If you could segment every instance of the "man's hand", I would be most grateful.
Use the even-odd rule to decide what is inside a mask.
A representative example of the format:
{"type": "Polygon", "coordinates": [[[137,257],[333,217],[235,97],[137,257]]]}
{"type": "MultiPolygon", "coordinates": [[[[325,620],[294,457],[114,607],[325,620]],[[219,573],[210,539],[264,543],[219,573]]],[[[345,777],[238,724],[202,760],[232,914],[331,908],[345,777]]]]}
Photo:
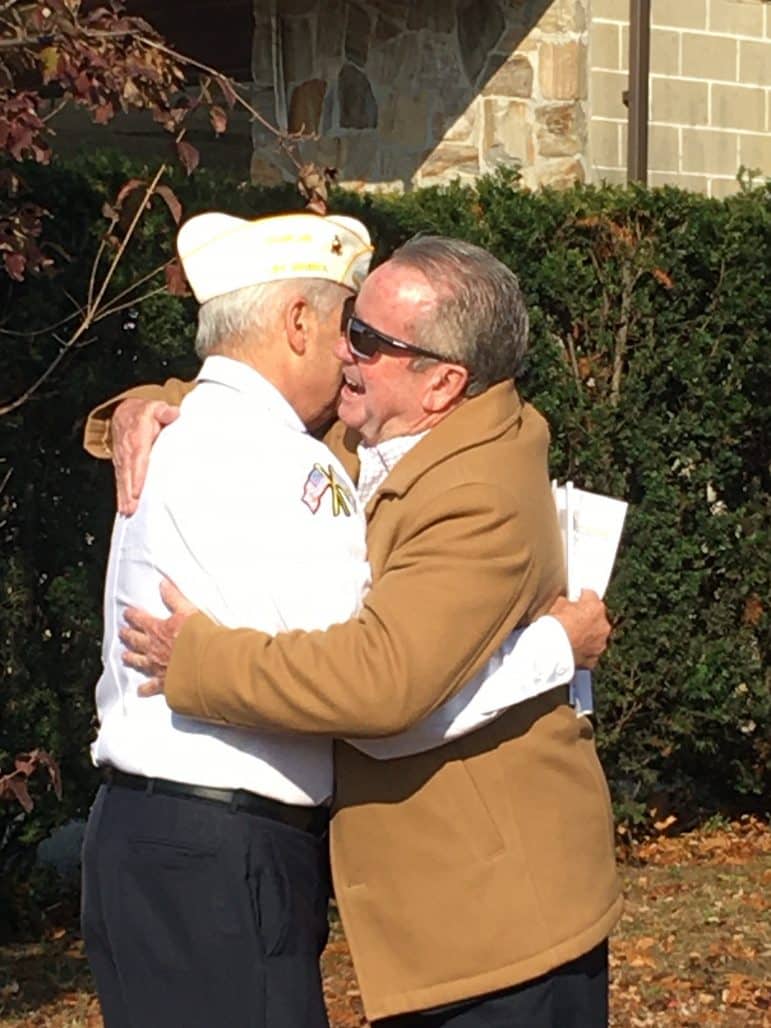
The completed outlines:
{"type": "Polygon", "coordinates": [[[162,429],[178,417],[180,409],[160,401],[148,401],[137,398],[128,398],[121,402],[113,414],[111,425],[112,457],[115,469],[118,512],[125,515],[132,515],[137,507],[147,472],[149,455],[153,444],[162,429]]]}
{"type": "Polygon", "coordinates": [[[138,608],[126,608],[125,619],[129,627],[122,628],[119,633],[121,640],[128,648],[121,656],[125,665],[144,671],[148,676],[148,681],[138,689],[139,695],[145,697],[159,694],[164,691],[165,677],[175,640],[186,620],[198,611],[170,581],[164,579],[160,588],[162,599],[172,615],[166,619],[159,619],[138,608]]]}
{"type": "Polygon", "coordinates": [[[576,667],[593,668],[606,648],[611,627],[607,617],[605,604],[593,590],[582,590],[578,601],[571,602],[561,597],[556,600],[548,613],[559,620],[567,634],[573,650],[576,667]]]}

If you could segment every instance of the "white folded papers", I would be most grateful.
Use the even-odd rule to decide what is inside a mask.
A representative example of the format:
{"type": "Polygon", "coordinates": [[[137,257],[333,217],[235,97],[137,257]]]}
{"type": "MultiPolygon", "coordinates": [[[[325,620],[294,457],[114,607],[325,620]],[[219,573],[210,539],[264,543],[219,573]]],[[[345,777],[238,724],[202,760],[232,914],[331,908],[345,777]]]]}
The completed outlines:
{"type": "MultiPolygon", "coordinates": [[[[582,589],[593,589],[601,598],[605,594],[617,553],[628,505],[624,501],[579,489],[569,481],[564,485],[552,484],[565,553],[568,587],[568,600],[578,600],[582,589]]],[[[579,715],[593,713],[593,702],[591,672],[582,668],[577,673],[571,685],[571,699],[579,715]]]]}

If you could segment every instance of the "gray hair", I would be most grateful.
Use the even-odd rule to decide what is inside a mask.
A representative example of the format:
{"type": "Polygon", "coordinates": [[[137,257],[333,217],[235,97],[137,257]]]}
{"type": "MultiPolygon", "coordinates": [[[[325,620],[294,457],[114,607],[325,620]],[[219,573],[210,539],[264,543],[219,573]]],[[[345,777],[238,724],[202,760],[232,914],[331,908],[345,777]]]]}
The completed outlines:
{"type": "MultiPolygon", "coordinates": [[[[390,261],[422,271],[436,289],[438,300],[434,308],[414,322],[413,342],[467,368],[470,375],[465,395],[476,395],[496,383],[514,377],[519,372],[527,349],[529,325],[526,307],[516,274],[481,247],[453,238],[426,235],[412,238],[395,252],[390,261]]],[[[413,366],[417,369],[423,362],[419,357],[413,366]]]]}
{"type": "Polygon", "coordinates": [[[203,359],[225,340],[241,337],[248,334],[256,339],[264,336],[279,312],[282,303],[289,300],[290,295],[302,295],[321,318],[328,317],[335,305],[340,303],[342,287],[336,283],[321,279],[286,279],[241,288],[206,301],[199,309],[195,349],[198,356],[203,359]]]}

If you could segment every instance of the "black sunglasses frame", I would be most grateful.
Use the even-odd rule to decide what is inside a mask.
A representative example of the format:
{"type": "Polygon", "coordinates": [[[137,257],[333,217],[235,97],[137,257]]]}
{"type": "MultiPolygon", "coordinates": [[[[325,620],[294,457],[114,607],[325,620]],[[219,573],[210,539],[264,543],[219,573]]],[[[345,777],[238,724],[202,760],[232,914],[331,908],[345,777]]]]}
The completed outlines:
{"type": "Polygon", "coordinates": [[[449,362],[447,357],[410,343],[386,335],[356,316],[353,312],[356,297],[348,297],[344,302],[341,318],[341,329],[345,335],[352,353],[357,359],[370,360],[385,348],[391,348],[402,352],[430,358],[438,361],[449,362]]]}

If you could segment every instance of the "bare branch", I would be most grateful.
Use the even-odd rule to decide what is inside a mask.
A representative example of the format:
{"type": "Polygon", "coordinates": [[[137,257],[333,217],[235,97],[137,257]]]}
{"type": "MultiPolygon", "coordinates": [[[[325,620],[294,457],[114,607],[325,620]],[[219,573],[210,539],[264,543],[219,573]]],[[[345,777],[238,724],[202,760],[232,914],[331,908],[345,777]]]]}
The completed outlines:
{"type": "Polygon", "coordinates": [[[92,306],[95,287],[96,276],[102,256],[107,245],[107,238],[117,222],[117,218],[113,218],[101,238],[98,249],[93,261],[89,277],[89,282],[87,292],[86,307],[89,308],[92,306]]]}
{"type": "MultiPolygon", "coordinates": [[[[0,406],[0,417],[17,409],[29,400],[51,376],[68,354],[75,349],[82,337],[95,321],[101,305],[113,276],[143,214],[161,178],[166,170],[166,165],[162,164],[147,187],[143,196],[109,266],[95,297],[90,297],[81,322],[69,339],[61,343],[60,351],[33,383],[12,401],[0,406]]],[[[101,247],[95,259],[95,267],[102,253],[101,247]]],[[[178,141],[184,134],[184,130],[178,134],[178,141]]],[[[96,272],[92,270],[92,282],[96,272]]]]}
{"type": "MultiPolygon", "coordinates": [[[[163,43],[142,35],[138,35],[134,37],[137,42],[156,50],[177,61],[212,76],[214,80],[227,82],[231,89],[237,103],[247,111],[253,120],[258,122],[261,126],[274,135],[278,144],[298,170],[300,165],[293,152],[293,147],[303,139],[312,138],[312,135],[299,132],[291,133],[276,127],[261,115],[239,92],[235,81],[212,67],[179,52],[163,43]]],[[[126,34],[105,30],[84,29],[84,34],[96,38],[115,38],[126,34]]]]}
{"type": "MultiPolygon", "coordinates": [[[[94,313],[99,306],[130,240],[161,178],[167,169],[166,164],[162,164],[147,187],[144,195],[121,241],[94,301],[90,306],[81,328],[83,332],[92,322],[94,313]]],[[[80,328],[72,339],[73,343],[81,333],[80,328]]],[[[178,142],[185,133],[181,132],[178,137],[178,142]]]]}
{"type": "Polygon", "coordinates": [[[81,308],[64,317],[57,322],[43,328],[30,331],[22,331],[0,328],[0,335],[19,338],[30,339],[45,335],[51,334],[64,325],[71,321],[81,313],[81,308]]]}
{"type": "Polygon", "coordinates": [[[568,355],[572,371],[577,385],[580,390],[581,384],[581,378],[576,355],[574,342],[569,332],[565,341],[559,334],[557,337],[568,355]]]}
{"type": "Polygon", "coordinates": [[[4,50],[17,49],[23,46],[33,45],[38,42],[38,38],[23,36],[18,34],[14,37],[4,37],[0,38],[0,51],[4,50]]]}
{"type": "Polygon", "coordinates": [[[610,402],[613,407],[617,407],[620,401],[621,385],[623,370],[626,362],[633,307],[633,294],[642,272],[632,273],[631,265],[627,260],[622,267],[621,275],[622,285],[619,321],[614,337],[615,343],[613,358],[613,367],[610,392],[610,402]]]}
{"type": "Polygon", "coordinates": [[[54,105],[50,112],[45,115],[41,115],[41,120],[46,123],[53,119],[63,109],[70,103],[70,98],[64,97],[58,104],[54,105]]]}
{"type": "MultiPolygon", "coordinates": [[[[87,107],[101,124],[128,106],[151,107],[163,125],[176,131],[186,116],[206,101],[211,108],[220,91],[229,110],[236,104],[273,137],[297,170],[301,188],[305,186],[309,201],[326,199],[327,176],[309,165],[301,166],[294,152],[301,141],[318,136],[304,131],[290,132],[271,124],[240,92],[234,80],[213,68],[168,46],[145,21],[131,17],[117,19],[114,5],[80,16],[79,4],[52,5],[44,14],[47,33],[37,21],[24,22],[34,6],[11,0],[0,0],[0,68],[5,67],[6,53],[18,51],[7,63],[38,71],[44,83],[52,76],[65,94],[60,100],[42,102],[37,90],[18,93],[12,112],[16,150],[42,163],[50,159],[45,127],[70,101],[87,107]],[[80,68],[81,52],[100,54],[94,84],[86,88],[68,67],[62,70],[63,53],[75,69],[80,68]],[[174,99],[185,82],[185,69],[194,69],[210,78],[200,83],[201,96],[181,104],[174,99]],[[125,68],[129,69],[126,87],[120,86],[124,79],[101,75],[104,66],[125,68]],[[132,79],[134,64],[148,71],[142,92],[132,79]],[[63,41],[61,50],[52,44],[58,31],[63,41]],[[38,106],[47,113],[38,115],[38,106]]],[[[118,210],[106,209],[108,224],[90,268],[85,304],[70,297],[76,310],[49,327],[26,333],[0,329],[2,335],[31,338],[50,333],[59,347],[50,363],[20,395],[0,406],[0,417],[17,409],[40,390],[66,358],[67,354],[94,341],[88,330],[95,324],[164,291],[150,283],[169,263],[165,262],[110,298],[108,294],[124,255],[168,167],[164,162],[148,184],[125,232],[117,227],[123,223],[118,210]],[[74,321],[75,327],[66,339],[57,337],[56,330],[66,325],[66,337],[74,321]],[[118,244],[110,253],[112,241],[118,244]]],[[[24,245],[9,273],[20,279],[25,270],[36,270],[46,259],[39,246],[30,242],[40,234],[37,224],[20,236],[24,245]]],[[[217,132],[226,121],[224,106],[212,123],[217,132]]],[[[184,128],[176,134],[177,149],[186,148],[184,128]]],[[[177,222],[173,204],[164,198],[177,222]]],[[[185,161],[190,172],[193,160],[185,161]]],[[[131,189],[141,185],[131,180],[131,189]]]]}
{"type": "Polygon", "coordinates": [[[71,343],[62,348],[60,352],[53,360],[44,371],[20,396],[6,404],[0,406],[0,416],[3,416],[14,411],[27,402],[30,398],[51,376],[72,348],[73,344],[71,343]]]}
{"type": "MultiPolygon", "coordinates": [[[[143,285],[148,281],[164,271],[164,270],[171,261],[167,261],[162,264],[157,266],[151,271],[137,279],[129,286],[112,297],[110,303],[114,304],[122,300],[136,289],[143,285]]],[[[131,300],[124,306],[131,306],[131,304],[139,301],[131,300]]],[[[98,318],[94,317],[94,321],[101,320],[102,314],[98,318]]]]}
{"type": "Polygon", "coordinates": [[[167,292],[165,284],[138,296],[130,299],[116,306],[108,306],[93,319],[94,324],[110,316],[112,316],[126,309],[134,307],[140,304],[151,297],[162,294],[167,292]]]}

